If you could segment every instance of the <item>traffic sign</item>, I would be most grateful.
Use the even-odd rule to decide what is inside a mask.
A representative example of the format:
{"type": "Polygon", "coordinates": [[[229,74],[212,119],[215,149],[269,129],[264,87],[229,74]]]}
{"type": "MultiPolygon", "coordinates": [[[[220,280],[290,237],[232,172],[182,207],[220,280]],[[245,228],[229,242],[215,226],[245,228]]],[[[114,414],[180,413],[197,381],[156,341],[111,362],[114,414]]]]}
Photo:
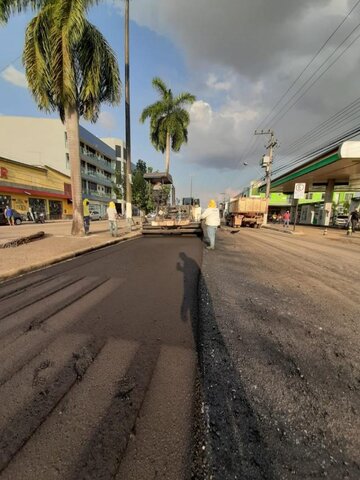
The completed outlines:
{"type": "Polygon", "coordinates": [[[301,199],[305,198],[305,195],[306,183],[295,183],[294,194],[294,199],[301,199]]]}

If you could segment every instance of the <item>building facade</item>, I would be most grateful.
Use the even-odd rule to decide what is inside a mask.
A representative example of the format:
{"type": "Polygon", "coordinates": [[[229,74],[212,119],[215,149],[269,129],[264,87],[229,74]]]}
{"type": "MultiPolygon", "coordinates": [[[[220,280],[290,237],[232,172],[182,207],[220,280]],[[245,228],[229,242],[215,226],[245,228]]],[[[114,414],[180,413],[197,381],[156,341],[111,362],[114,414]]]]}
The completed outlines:
{"type": "MultiPolygon", "coordinates": [[[[0,116],[0,155],[9,159],[30,165],[39,166],[48,166],[66,175],[70,176],[70,166],[66,127],[59,119],[27,117],[0,116]]],[[[105,214],[109,201],[119,201],[112,186],[116,180],[116,174],[117,163],[122,169],[125,162],[123,141],[116,139],[105,139],[107,142],[100,139],[80,125],[80,151],[83,197],[89,199],[90,205],[90,210],[98,211],[101,215],[105,214]]]]}
{"type": "MultiPolygon", "coordinates": [[[[297,223],[312,225],[320,225],[324,224],[326,214],[325,209],[325,191],[314,191],[305,194],[305,198],[299,200],[298,214],[297,223]]],[[[332,224],[337,215],[346,215],[350,213],[351,206],[352,202],[360,197],[360,192],[354,191],[343,191],[342,187],[338,188],[335,186],[332,195],[332,205],[330,221],[329,223],[332,224]]],[[[273,214],[280,215],[284,214],[286,210],[290,210],[292,214],[292,221],[294,220],[295,210],[292,206],[294,202],[293,194],[287,194],[279,192],[271,192],[269,200],[269,219],[273,214]]],[[[242,191],[242,196],[258,196],[265,197],[265,194],[258,191],[263,182],[254,181],[242,191]]]]}
{"type": "Polygon", "coordinates": [[[47,219],[62,219],[71,218],[72,214],[71,188],[70,177],[48,166],[33,166],[0,157],[0,214],[2,215],[5,208],[8,205],[22,215],[26,216],[30,209],[34,212],[40,213],[44,213],[47,219]]]}

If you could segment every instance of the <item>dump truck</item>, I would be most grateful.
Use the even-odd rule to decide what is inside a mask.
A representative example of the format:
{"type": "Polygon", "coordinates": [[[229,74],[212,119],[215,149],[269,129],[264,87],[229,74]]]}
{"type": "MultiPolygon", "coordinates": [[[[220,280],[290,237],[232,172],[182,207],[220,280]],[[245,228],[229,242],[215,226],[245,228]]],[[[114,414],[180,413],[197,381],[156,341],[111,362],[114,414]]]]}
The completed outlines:
{"type": "Polygon", "coordinates": [[[155,215],[150,218],[145,217],[142,223],[142,235],[201,235],[202,233],[200,218],[201,211],[199,206],[195,205],[174,205],[174,199],[172,199],[172,204],[169,204],[168,194],[163,187],[167,185],[172,188],[173,183],[171,175],[161,172],[147,173],[143,177],[151,186],[153,199],[156,206],[155,215]]]}
{"type": "Polygon", "coordinates": [[[244,227],[248,226],[254,228],[259,228],[264,222],[264,218],[267,211],[267,199],[256,197],[257,198],[247,197],[236,197],[231,199],[228,206],[228,211],[226,215],[226,225],[233,227],[244,227]]]}

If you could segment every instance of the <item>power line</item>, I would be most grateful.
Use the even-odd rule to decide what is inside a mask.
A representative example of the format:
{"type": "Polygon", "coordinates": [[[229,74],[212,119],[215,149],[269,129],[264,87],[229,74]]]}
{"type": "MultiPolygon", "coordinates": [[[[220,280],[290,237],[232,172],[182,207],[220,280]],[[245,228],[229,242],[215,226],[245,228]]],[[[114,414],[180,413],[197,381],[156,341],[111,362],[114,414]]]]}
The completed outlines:
{"type": "Polygon", "coordinates": [[[281,171],[297,165],[301,164],[318,156],[334,149],[341,145],[345,141],[350,139],[360,134],[360,126],[352,129],[345,132],[341,135],[332,139],[330,144],[329,141],[327,141],[321,144],[317,149],[309,151],[302,155],[297,158],[291,162],[274,169],[274,173],[278,173],[281,171]]]}
{"type": "Polygon", "coordinates": [[[312,87],[341,57],[353,44],[357,40],[359,39],[360,35],[356,36],[355,38],[335,59],[308,87],[302,94],[302,95],[295,100],[287,109],[286,108],[291,102],[304,88],[316,75],[321,69],[329,60],[336,53],[353,34],[360,26],[360,22],[341,43],[323,62],[302,85],[290,98],[274,116],[271,121],[273,125],[276,125],[288,112],[291,109],[297,104],[312,87]],[[285,108],[286,110],[282,113],[285,108]],[[276,117],[278,119],[275,121],[276,117]]]}
{"type": "Polygon", "coordinates": [[[21,58],[22,54],[21,54],[18,56],[13,60],[2,68],[0,70],[0,74],[4,71],[14,63],[15,63],[21,58]]]}
{"type": "Polygon", "coordinates": [[[338,124],[339,120],[345,117],[349,117],[359,110],[360,106],[360,96],[352,102],[335,114],[328,119],[319,124],[316,128],[312,129],[304,134],[303,136],[289,144],[286,148],[282,153],[287,153],[294,148],[298,148],[302,143],[307,142],[314,136],[320,133],[321,131],[326,130],[333,124],[338,124]]]}
{"type": "Polygon", "coordinates": [[[286,91],[279,99],[257,128],[260,128],[261,125],[265,123],[267,119],[271,116],[273,112],[279,105],[282,101],[312,64],[322,51],[329,42],[334,36],[360,3],[360,0],[358,0],[343,19],[332,33],[318,50],[302,71],[300,73],[288,88],[286,91]]]}

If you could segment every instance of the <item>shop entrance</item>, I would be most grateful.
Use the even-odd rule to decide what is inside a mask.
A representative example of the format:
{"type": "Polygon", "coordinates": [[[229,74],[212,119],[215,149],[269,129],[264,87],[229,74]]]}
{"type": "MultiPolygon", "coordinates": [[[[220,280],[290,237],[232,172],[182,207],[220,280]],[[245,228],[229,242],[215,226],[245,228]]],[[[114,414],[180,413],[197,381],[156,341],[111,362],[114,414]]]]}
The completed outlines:
{"type": "Polygon", "coordinates": [[[29,206],[34,214],[35,212],[39,214],[42,213],[45,215],[46,215],[46,209],[45,200],[43,199],[33,198],[29,198],[29,206]]]}
{"type": "Polygon", "coordinates": [[[62,202],[60,201],[53,200],[49,200],[49,213],[50,219],[55,220],[57,220],[62,219],[62,202]]]}

